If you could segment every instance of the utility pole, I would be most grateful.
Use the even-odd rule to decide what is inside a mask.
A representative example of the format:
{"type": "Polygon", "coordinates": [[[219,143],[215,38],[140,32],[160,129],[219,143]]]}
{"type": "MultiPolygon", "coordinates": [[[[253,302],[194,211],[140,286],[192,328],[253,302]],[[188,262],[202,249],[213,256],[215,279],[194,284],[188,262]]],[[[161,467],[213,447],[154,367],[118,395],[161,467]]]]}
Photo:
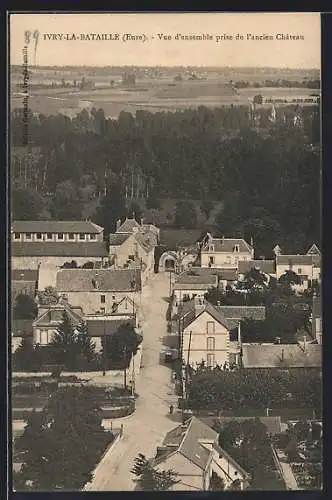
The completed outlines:
{"type": "Polygon", "coordinates": [[[125,391],[127,388],[127,384],[126,371],[126,367],[127,355],[126,357],[127,352],[127,348],[125,345],[123,350],[124,356],[124,387],[125,391]]]}
{"type": "Polygon", "coordinates": [[[106,320],[104,316],[103,327],[103,336],[104,340],[103,357],[103,376],[107,375],[106,374],[106,328],[105,326],[106,320]]]}
{"type": "Polygon", "coordinates": [[[169,295],[171,298],[172,284],[171,275],[172,273],[173,272],[169,271],[169,295]]]}

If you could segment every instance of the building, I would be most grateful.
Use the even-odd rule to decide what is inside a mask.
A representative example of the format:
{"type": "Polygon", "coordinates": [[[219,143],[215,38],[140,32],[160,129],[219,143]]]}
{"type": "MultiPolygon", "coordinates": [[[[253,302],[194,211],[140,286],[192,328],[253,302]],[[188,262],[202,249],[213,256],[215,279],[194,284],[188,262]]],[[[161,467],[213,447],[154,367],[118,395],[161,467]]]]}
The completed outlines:
{"type": "Polygon", "coordinates": [[[183,301],[189,300],[195,298],[195,297],[203,299],[210,288],[217,287],[218,279],[216,275],[202,275],[182,274],[177,277],[175,282],[173,286],[173,292],[176,304],[179,304],[183,301]]]}
{"type": "Polygon", "coordinates": [[[301,277],[301,285],[295,286],[295,289],[300,291],[311,286],[313,282],[320,282],[321,278],[321,255],[319,250],[316,245],[312,245],[312,246],[305,255],[301,254],[293,255],[286,255],[280,254],[276,255],[276,277],[279,278],[288,271],[292,271],[301,277]]]}
{"type": "Polygon", "coordinates": [[[222,306],[218,305],[214,308],[219,311],[227,318],[228,324],[231,330],[238,329],[240,321],[251,319],[257,321],[264,321],[266,318],[266,306],[222,306]]]}
{"type": "Polygon", "coordinates": [[[56,288],[59,294],[63,295],[73,307],[82,307],[84,315],[91,314],[111,314],[116,306],[123,298],[127,297],[133,300],[138,307],[140,305],[141,287],[141,275],[140,270],[134,269],[101,269],[97,270],[87,269],[63,269],[58,271],[56,279],[56,288]]]}
{"type": "Polygon", "coordinates": [[[158,244],[159,240],[159,229],[151,224],[143,224],[142,220],[140,225],[136,220],[127,218],[122,224],[118,220],[117,225],[116,233],[109,235],[109,256],[114,259],[115,268],[123,268],[128,267],[131,263],[135,263],[143,269],[143,273],[146,271],[147,276],[154,272],[154,258],[155,248],[158,244]]]}
{"type": "Polygon", "coordinates": [[[230,269],[238,269],[238,265],[239,261],[250,261],[254,259],[254,250],[253,246],[248,244],[245,240],[240,238],[236,239],[230,238],[213,238],[209,232],[204,239],[201,246],[201,267],[221,268],[230,269]]]}
{"type": "Polygon", "coordinates": [[[113,335],[117,332],[119,328],[128,325],[136,329],[137,327],[135,318],[131,314],[125,315],[112,314],[110,315],[90,315],[85,316],[85,320],[87,325],[88,333],[95,345],[95,350],[98,352],[102,351],[103,339],[108,338],[113,335]]]}
{"type": "Polygon", "coordinates": [[[37,270],[41,264],[52,267],[60,267],[66,262],[74,260],[78,265],[82,265],[89,261],[95,262],[102,261],[105,266],[108,262],[108,253],[103,238],[103,228],[89,221],[14,221],[12,225],[12,231],[11,235],[12,241],[11,249],[12,257],[12,269],[22,269],[37,270]]]}
{"type": "Polygon", "coordinates": [[[194,367],[204,361],[207,367],[213,368],[217,365],[223,365],[230,362],[230,326],[225,316],[212,305],[206,301],[196,298],[187,310],[180,312],[181,322],[180,342],[183,361],[194,367]]]}
{"type": "Polygon", "coordinates": [[[27,269],[17,270],[13,269],[11,273],[11,289],[12,301],[14,302],[17,296],[22,294],[27,295],[34,299],[36,295],[38,283],[38,270],[29,270],[27,269]]]}
{"type": "Polygon", "coordinates": [[[197,259],[198,255],[198,248],[194,246],[190,247],[176,250],[168,250],[163,253],[160,257],[158,267],[158,272],[173,272],[178,274],[183,272],[187,269],[191,268],[197,259]]]}
{"type": "Polygon", "coordinates": [[[156,455],[152,463],[159,470],[171,469],[177,471],[179,482],[172,487],[172,490],[183,491],[208,491],[214,475],[223,480],[225,488],[229,488],[235,481],[238,481],[241,491],[247,487],[250,476],[226,451],[219,446],[218,441],[218,433],[195,417],[191,417],[185,424],[176,427],[167,433],[163,441],[162,445],[158,447],[156,455]]]}
{"type": "Polygon", "coordinates": [[[322,349],[320,345],[309,343],[305,340],[297,344],[250,344],[242,343],[242,366],[246,368],[320,368],[322,365],[322,349]]]}
{"type": "Polygon", "coordinates": [[[33,343],[42,346],[46,346],[51,343],[57,330],[57,328],[61,323],[63,319],[63,314],[66,313],[74,327],[80,324],[83,319],[83,315],[82,308],[78,307],[71,307],[66,300],[60,299],[58,303],[56,304],[45,306],[40,306],[38,309],[38,317],[32,322],[33,336],[33,343]]]}

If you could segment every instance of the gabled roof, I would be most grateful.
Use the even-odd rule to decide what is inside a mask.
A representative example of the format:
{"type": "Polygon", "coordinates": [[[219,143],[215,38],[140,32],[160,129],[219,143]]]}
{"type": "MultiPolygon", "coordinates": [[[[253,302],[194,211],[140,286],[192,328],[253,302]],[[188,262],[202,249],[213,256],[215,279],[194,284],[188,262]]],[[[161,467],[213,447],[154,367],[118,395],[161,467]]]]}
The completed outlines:
{"type": "Polygon", "coordinates": [[[12,256],[40,257],[57,256],[66,258],[73,257],[100,257],[100,258],[108,256],[108,253],[104,242],[67,242],[63,243],[55,242],[17,242],[11,245],[11,250],[12,256]]]}
{"type": "Polygon", "coordinates": [[[214,306],[219,311],[228,319],[235,319],[240,320],[247,319],[251,318],[255,320],[261,320],[259,321],[265,320],[266,314],[266,306],[214,306]]]}
{"type": "Polygon", "coordinates": [[[60,324],[62,321],[62,316],[65,311],[73,323],[76,324],[80,323],[82,320],[82,316],[77,309],[73,310],[70,305],[60,301],[58,304],[49,306],[46,311],[44,305],[42,309],[43,310],[42,314],[34,320],[33,324],[34,328],[36,326],[55,324],[60,324]]]}
{"type": "Polygon", "coordinates": [[[126,292],[141,291],[141,274],[139,270],[135,269],[100,269],[96,270],[84,269],[63,269],[57,272],[56,285],[58,292],[88,292],[92,291],[101,292],[109,292],[116,291],[121,292],[128,291],[126,292]]]}
{"type": "Polygon", "coordinates": [[[131,233],[117,233],[113,234],[110,234],[109,237],[109,245],[112,246],[121,246],[131,235],[131,233]]]}
{"type": "Polygon", "coordinates": [[[228,321],[225,317],[220,311],[216,309],[217,308],[208,302],[206,300],[203,305],[196,309],[195,301],[191,301],[194,307],[190,310],[189,308],[188,314],[184,314],[183,328],[187,328],[191,324],[200,316],[205,312],[208,314],[216,321],[230,331],[230,325],[228,321]]]}
{"type": "Polygon", "coordinates": [[[35,233],[39,232],[44,233],[58,233],[60,232],[65,233],[82,233],[97,234],[102,233],[104,229],[96,224],[90,221],[64,221],[46,220],[42,221],[12,221],[12,232],[24,233],[26,232],[35,233]]]}
{"type": "Polygon", "coordinates": [[[12,269],[11,274],[11,280],[14,281],[34,282],[38,281],[38,270],[22,270],[12,269]]]}
{"type": "Polygon", "coordinates": [[[136,240],[144,251],[147,253],[151,251],[154,247],[155,245],[155,241],[144,234],[140,233],[135,233],[135,235],[134,235],[136,240]]]}
{"type": "Polygon", "coordinates": [[[258,269],[262,272],[268,274],[274,274],[275,272],[275,261],[273,260],[253,260],[249,261],[239,261],[238,264],[238,273],[241,274],[245,274],[252,269],[258,269]]]}
{"type": "Polygon", "coordinates": [[[306,348],[306,353],[304,348],[298,344],[242,344],[242,361],[244,368],[290,368],[295,367],[320,367],[322,364],[322,349],[321,345],[307,343],[306,348]]]}
{"type": "Polygon", "coordinates": [[[134,219],[130,218],[126,218],[126,219],[120,226],[117,230],[116,232],[119,233],[133,233],[135,229],[140,230],[141,228],[140,224],[134,219]]]}
{"type": "Polygon", "coordinates": [[[307,255],[321,255],[321,253],[319,249],[316,244],[313,244],[309,249],[307,252],[307,255]]]}
{"type": "Polygon", "coordinates": [[[311,255],[280,255],[276,256],[276,265],[307,265],[311,265],[313,264],[313,260],[311,255]]]}
{"type": "Polygon", "coordinates": [[[120,302],[118,302],[114,308],[114,312],[116,312],[122,304],[127,303],[129,303],[130,307],[129,308],[130,311],[135,310],[137,309],[137,305],[135,303],[131,298],[126,296],[121,299],[120,302]]]}
{"type": "MultiPolygon", "coordinates": [[[[214,245],[214,252],[223,253],[230,253],[234,252],[235,245],[238,245],[240,253],[245,253],[252,252],[252,248],[244,239],[240,238],[212,238],[211,242],[210,244],[214,245]]],[[[202,248],[202,252],[209,252],[207,245],[202,248]]]]}

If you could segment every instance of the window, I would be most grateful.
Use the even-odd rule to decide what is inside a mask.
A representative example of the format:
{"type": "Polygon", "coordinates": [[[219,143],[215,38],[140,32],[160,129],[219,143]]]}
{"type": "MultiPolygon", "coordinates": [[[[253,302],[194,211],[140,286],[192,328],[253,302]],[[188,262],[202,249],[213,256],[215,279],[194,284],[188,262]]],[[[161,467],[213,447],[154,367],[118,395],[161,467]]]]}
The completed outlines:
{"type": "Polygon", "coordinates": [[[42,345],[47,345],[48,343],[48,331],[46,330],[40,330],[39,337],[39,343],[42,345]]]}
{"type": "Polygon", "coordinates": [[[105,295],[101,295],[101,303],[105,303],[106,302],[106,298],[105,295]]]}
{"type": "Polygon", "coordinates": [[[85,233],[80,233],[79,236],[80,241],[81,240],[85,240],[85,233]]]}
{"type": "Polygon", "coordinates": [[[63,240],[64,238],[64,234],[63,233],[59,233],[58,232],[57,237],[59,240],[63,240]]]}
{"type": "Polygon", "coordinates": [[[38,232],[36,236],[37,238],[38,239],[42,239],[42,235],[39,231],[39,234],[38,232]]]}
{"type": "Polygon", "coordinates": [[[74,233],[69,233],[68,237],[69,239],[70,240],[74,240],[75,236],[74,233]]]}
{"type": "Polygon", "coordinates": [[[52,239],[52,235],[53,237],[52,233],[47,233],[47,239],[52,239]]]}
{"type": "Polygon", "coordinates": [[[115,300],[115,295],[113,295],[112,298],[112,300],[115,300]]]}
{"type": "Polygon", "coordinates": [[[101,314],[105,314],[105,307],[101,307],[100,310],[101,314]]]}
{"type": "Polygon", "coordinates": [[[26,233],[26,239],[31,239],[32,238],[32,234],[30,233],[26,233]]]}
{"type": "Polygon", "coordinates": [[[207,350],[210,351],[215,350],[215,338],[213,337],[208,337],[207,340],[207,350]]]}
{"type": "Polygon", "coordinates": [[[235,245],[234,248],[234,252],[239,252],[239,245],[235,245]]]}
{"type": "Polygon", "coordinates": [[[209,256],[209,266],[213,265],[215,262],[215,258],[213,256],[209,256]]]}
{"type": "Polygon", "coordinates": [[[230,256],[226,256],[226,264],[230,264],[231,262],[231,257],[230,256]]]}
{"type": "Polygon", "coordinates": [[[210,353],[208,354],[207,355],[207,367],[209,368],[213,368],[215,363],[215,355],[210,353]]]}
{"type": "Polygon", "coordinates": [[[215,323],[210,321],[208,322],[207,323],[207,333],[210,334],[214,334],[215,332],[215,323]]]}
{"type": "Polygon", "coordinates": [[[210,245],[209,247],[209,251],[214,252],[214,245],[210,245]]]}
{"type": "Polygon", "coordinates": [[[96,234],[90,234],[89,237],[90,235],[90,240],[96,240],[96,234]]]}
{"type": "Polygon", "coordinates": [[[20,239],[21,236],[20,233],[14,233],[14,239],[20,239]]]}
{"type": "Polygon", "coordinates": [[[298,273],[299,275],[302,274],[302,268],[298,268],[298,273]]]}

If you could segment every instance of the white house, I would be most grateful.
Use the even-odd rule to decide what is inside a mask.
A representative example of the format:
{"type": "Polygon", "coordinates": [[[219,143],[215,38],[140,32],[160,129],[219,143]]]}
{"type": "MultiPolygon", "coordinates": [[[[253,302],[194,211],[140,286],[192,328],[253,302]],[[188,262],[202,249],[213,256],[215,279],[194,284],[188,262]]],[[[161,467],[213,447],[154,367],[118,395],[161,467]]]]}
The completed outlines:
{"type": "Polygon", "coordinates": [[[156,456],[152,462],[154,467],[158,470],[162,470],[171,469],[177,471],[179,482],[172,486],[172,491],[209,491],[211,481],[214,475],[223,480],[226,489],[230,487],[236,480],[241,490],[246,488],[250,479],[250,475],[222,448],[218,445],[218,434],[210,427],[196,417],[192,417],[182,424],[169,431],[166,435],[161,446],[158,446],[156,456]]]}
{"type": "Polygon", "coordinates": [[[189,300],[196,297],[204,299],[205,295],[209,289],[216,287],[218,283],[218,279],[216,275],[200,275],[182,274],[177,277],[175,282],[173,286],[173,291],[176,303],[179,304],[183,301],[189,300]]]}
{"type": "Polygon", "coordinates": [[[200,364],[203,360],[207,366],[212,368],[218,365],[223,365],[230,362],[230,327],[225,316],[212,305],[204,300],[199,299],[195,299],[193,308],[186,313],[182,315],[181,325],[180,340],[183,361],[193,366],[200,364]]]}
{"type": "Polygon", "coordinates": [[[94,314],[98,313],[105,314],[111,314],[116,306],[124,297],[128,297],[134,301],[136,305],[140,305],[141,291],[141,275],[140,270],[134,269],[62,269],[57,272],[56,287],[58,293],[64,296],[72,306],[77,306],[82,307],[84,314],[94,314]]]}
{"type": "Polygon", "coordinates": [[[237,269],[239,261],[249,261],[254,259],[254,250],[253,246],[248,244],[244,239],[238,238],[213,238],[209,232],[202,243],[201,250],[201,266],[204,267],[216,268],[237,269]]]}
{"type": "Polygon", "coordinates": [[[295,291],[301,291],[306,289],[311,286],[312,282],[321,282],[321,255],[319,250],[316,245],[312,245],[312,246],[305,255],[301,254],[293,255],[284,255],[280,253],[276,256],[276,275],[278,279],[288,271],[292,271],[301,277],[301,285],[294,285],[295,291]]]}

